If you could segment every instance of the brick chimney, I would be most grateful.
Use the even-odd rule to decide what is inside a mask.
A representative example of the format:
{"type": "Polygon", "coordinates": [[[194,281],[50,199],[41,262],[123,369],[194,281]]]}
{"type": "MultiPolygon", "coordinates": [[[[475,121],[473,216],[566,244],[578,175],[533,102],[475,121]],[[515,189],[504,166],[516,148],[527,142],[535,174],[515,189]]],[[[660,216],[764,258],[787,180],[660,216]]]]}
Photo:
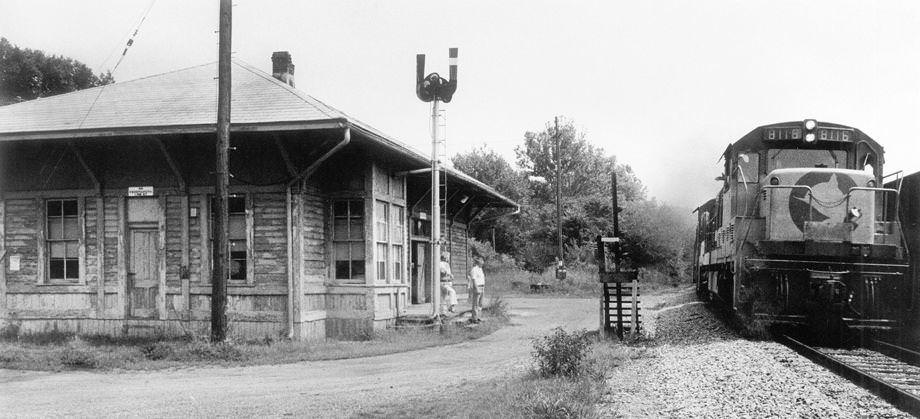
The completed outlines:
{"type": "Polygon", "coordinates": [[[273,67],[272,72],[273,77],[293,87],[295,86],[294,79],[294,73],[295,67],[292,61],[291,54],[287,51],[277,51],[273,53],[271,58],[273,67]]]}

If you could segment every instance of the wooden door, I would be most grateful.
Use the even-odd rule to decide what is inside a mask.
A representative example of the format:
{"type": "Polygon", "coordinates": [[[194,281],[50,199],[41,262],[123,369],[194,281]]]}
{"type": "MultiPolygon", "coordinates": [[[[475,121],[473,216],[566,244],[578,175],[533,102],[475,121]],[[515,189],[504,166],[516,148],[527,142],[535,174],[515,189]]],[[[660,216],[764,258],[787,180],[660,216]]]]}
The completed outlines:
{"type": "Polygon", "coordinates": [[[150,229],[130,229],[129,234],[128,292],[129,296],[129,309],[130,317],[148,319],[157,318],[157,302],[159,274],[158,269],[159,264],[157,259],[158,231],[150,229]]]}
{"type": "Polygon", "coordinates": [[[413,304],[417,304],[426,303],[430,301],[431,292],[429,256],[430,251],[428,243],[423,241],[413,241],[411,251],[411,261],[412,265],[411,278],[411,300],[413,304]]]}

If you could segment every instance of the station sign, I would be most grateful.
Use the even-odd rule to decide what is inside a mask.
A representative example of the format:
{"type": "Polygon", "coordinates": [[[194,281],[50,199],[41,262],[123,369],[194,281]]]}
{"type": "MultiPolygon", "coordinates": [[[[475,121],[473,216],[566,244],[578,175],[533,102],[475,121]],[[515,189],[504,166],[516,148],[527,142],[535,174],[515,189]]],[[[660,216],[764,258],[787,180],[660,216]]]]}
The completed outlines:
{"type": "Polygon", "coordinates": [[[147,197],[154,196],[154,186],[137,186],[135,187],[128,187],[128,197],[147,197]]]}

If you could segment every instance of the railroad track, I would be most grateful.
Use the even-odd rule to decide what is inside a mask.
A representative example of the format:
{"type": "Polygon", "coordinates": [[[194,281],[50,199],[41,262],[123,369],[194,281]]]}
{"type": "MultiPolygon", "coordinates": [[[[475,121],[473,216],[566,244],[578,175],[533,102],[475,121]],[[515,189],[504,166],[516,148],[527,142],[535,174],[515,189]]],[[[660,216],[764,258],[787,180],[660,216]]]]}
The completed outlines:
{"type": "Polygon", "coordinates": [[[920,418],[920,353],[886,342],[874,341],[870,345],[873,349],[862,348],[852,349],[822,348],[809,346],[787,335],[783,335],[779,341],[809,359],[869,390],[881,397],[896,407],[920,418]]]}

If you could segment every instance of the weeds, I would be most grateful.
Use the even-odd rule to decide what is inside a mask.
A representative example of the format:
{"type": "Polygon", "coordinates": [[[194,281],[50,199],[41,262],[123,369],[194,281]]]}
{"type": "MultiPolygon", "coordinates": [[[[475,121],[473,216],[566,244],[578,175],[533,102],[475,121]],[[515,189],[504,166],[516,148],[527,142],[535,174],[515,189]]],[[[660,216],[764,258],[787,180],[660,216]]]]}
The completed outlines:
{"type": "Polygon", "coordinates": [[[587,331],[582,330],[569,333],[560,327],[554,328],[552,334],[533,340],[534,351],[532,355],[537,365],[537,372],[544,377],[555,377],[560,376],[573,377],[581,373],[584,361],[588,352],[590,341],[587,331]]]}
{"type": "Polygon", "coordinates": [[[500,298],[493,298],[488,312],[484,313],[484,322],[473,328],[456,325],[448,325],[440,329],[390,329],[369,334],[366,341],[344,341],[296,342],[269,336],[254,340],[212,344],[200,335],[188,335],[177,339],[159,335],[142,337],[82,336],[57,331],[29,334],[7,332],[0,342],[0,368],[39,370],[83,369],[156,369],[197,365],[260,365],[373,356],[462,342],[488,335],[507,324],[508,303],[500,298]]]}

